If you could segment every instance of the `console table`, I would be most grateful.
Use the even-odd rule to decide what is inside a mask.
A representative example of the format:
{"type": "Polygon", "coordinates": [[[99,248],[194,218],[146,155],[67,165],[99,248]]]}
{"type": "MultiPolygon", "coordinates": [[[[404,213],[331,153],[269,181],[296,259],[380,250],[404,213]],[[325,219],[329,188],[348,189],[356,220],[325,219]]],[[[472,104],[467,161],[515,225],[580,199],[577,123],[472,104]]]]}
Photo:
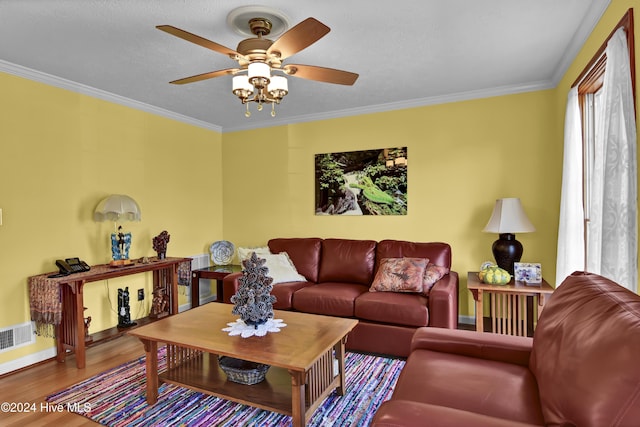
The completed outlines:
{"type": "Polygon", "coordinates": [[[537,298],[537,314],[535,318],[537,320],[543,310],[546,298],[552,294],[554,290],[543,278],[541,284],[529,285],[512,280],[506,285],[492,285],[481,282],[477,272],[468,272],[467,285],[475,300],[476,331],[484,333],[484,306],[485,294],[488,298],[490,303],[491,330],[495,333],[524,336],[531,335],[534,328],[534,319],[533,304],[530,304],[529,297],[537,298]]]}
{"type": "MultiPolygon", "coordinates": [[[[85,368],[85,351],[87,346],[122,334],[131,328],[122,329],[117,327],[98,333],[99,338],[94,337],[90,342],[86,342],[84,319],[84,309],[83,288],[86,283],[149,272],[153,272],[153,279],[154,289],[162,287],[169,298],[169,314],[178,314],[178,267],[180,263],[191,262],[191,258],[172,258],[158,259],[154,257],[149,259],[148,263],[135,262],[130,265],[115,267],[105,264],[91,266],[91,271],[77,273],[62,277],[48,277],[52,273],[29,277],[29,284],[45,281],[59,286],[59,296],[61,304],[61,322],[55,325],[55,333],[58,362],[64,362],[68,350],[75,353],[77,368],[85,368]]],[[[149,323],[144,319],[137,319],[139,323],[149,323]]]]}

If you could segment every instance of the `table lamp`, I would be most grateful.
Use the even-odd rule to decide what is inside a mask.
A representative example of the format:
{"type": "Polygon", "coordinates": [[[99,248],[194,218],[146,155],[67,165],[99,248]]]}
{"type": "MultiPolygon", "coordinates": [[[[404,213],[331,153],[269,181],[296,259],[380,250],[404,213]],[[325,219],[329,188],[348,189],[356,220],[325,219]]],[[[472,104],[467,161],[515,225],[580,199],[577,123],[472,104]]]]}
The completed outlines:
{"type": "Polygon", "coordinates": [[[520,261],[523,251],[523,245],[515,238],[515,233],[532,232],[536,230],[526,215],[522,206],[519,198],[503,198],[496,200],[493,212],[483,232],[499,233],[499,239],[493,243],[492,249],[497,265],[501,268],[507,271],[512,275],[514,274],[514,263],[520,261]]]}
{"type": "Polygon", "coordinates": [[[122,232],[122,226],[118,226],[118,222],[127,221],[141,221],[141,215],[140,208],[135,200],[128,196],[124,195],[111,195],[102,200],[95,209],[94,216],[94,220],[100,222],[109,220],[114,222],[115,231],[111,235],[112,265],[122,265],[132,263],[129,259],[129,251],[131,243],[131,232],[122,232]]]}

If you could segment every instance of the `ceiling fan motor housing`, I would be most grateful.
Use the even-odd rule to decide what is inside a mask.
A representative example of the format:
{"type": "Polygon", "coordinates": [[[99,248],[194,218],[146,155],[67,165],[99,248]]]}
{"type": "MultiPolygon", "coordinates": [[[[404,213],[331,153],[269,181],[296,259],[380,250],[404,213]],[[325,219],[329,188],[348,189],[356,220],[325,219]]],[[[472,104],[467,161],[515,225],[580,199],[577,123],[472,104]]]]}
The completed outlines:
{"type": "Polygon", "coordinates": [[[251,32],[255,35],[259,37],[265,36],[270,34],[272,26],[272,23],[268,19],[264,18],[251,18],[248,22],[251,32]]]}

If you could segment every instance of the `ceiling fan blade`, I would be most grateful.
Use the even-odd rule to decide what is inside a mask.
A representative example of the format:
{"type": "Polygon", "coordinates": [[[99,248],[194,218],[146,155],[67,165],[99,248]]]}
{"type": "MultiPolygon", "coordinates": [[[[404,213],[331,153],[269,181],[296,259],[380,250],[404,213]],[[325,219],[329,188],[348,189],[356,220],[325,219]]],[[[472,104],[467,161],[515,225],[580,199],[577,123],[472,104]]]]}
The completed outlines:
{"type": "Polygon", "coordinates": [[[158,25],[156,28],[187,41],[194,43],[206,48],[223,54],[235,59],[242,58],[243,56],[234,50],[199,36],[169,25],[158,25]]]}
{"type": "Polygon", "coordinates": [[[305,79],[329,83],[347,85],[353,85],[356,81],[359,75],[355,73],[329,68],[308,65],[292,64],[288,64],[282,68],[285,73],[289,75],[305,79]]]}
{"type": "Polygon", "coordinates": [[[176,80],[169,82],[172,84],[184,84],[196,82],[217,77],[225,75],[229,75],[234,74],[241,69],[231,68],[233,69],[216,70],[218,71],[209,72],[189,77],[176,80]]]}
{"type": "Polygon", "coordinates": [[[282,60],[304,49],[317,41],[329,32],[330,28],[314,18],[310,17],[288,30],[269,47],[267,54],[271,54],[278,51],[282,60]]]}

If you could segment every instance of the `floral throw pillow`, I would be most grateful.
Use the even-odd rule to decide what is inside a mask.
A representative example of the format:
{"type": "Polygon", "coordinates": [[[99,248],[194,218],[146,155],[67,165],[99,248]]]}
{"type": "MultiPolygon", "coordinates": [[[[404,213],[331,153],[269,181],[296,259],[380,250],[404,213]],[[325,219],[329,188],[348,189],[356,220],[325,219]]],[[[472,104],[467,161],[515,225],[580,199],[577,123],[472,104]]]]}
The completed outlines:
{"type": "Polygon", "coordinates": [[[373,282],[370,288],[370,292],[413,292],[418,293],[423,291],[423,280],[427,264],[429,260],[425,258],[383,258],[380,263],[379,267],[373,282]]]}
{"type": "Polygon", "coordinates": [[[422,286],[422,295],[428,296],[431,289],[437,281],[441,279],[445,275],[449,273],[449,269],[446,267],[439,266],[432,263],[428,263],[424,273],[423,281],[422,286]]]}

